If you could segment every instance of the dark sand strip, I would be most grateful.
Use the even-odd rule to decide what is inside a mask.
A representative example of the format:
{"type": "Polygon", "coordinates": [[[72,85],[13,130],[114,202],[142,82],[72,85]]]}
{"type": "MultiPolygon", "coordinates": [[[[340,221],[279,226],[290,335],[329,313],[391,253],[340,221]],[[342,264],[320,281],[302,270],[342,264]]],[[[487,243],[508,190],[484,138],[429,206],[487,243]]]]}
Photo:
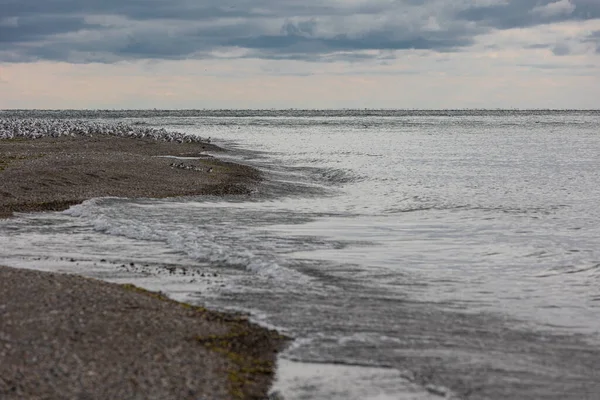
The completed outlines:
{"type": "Polygon", "coordinates": [[[283,346],[285,339],[275,332],[250,324],[244,317],[218,313],[172,301],[158,294],[144,291],[131,286],[123,286],[76,276],[0,267],[0,399],[11,399],[264,399],[274,373],[275,352],[283,346]]]}
{"type": "MultiPolygon", "coordinates": [[[[0,267],[0,399],[264,399],[274,375],[275,353],[283,347],[286,339],[275,332],[251,324],[243,317],[213,312],[168,300],[164,297],[135,288],[74,276],[0,267]]],[[[259,172],[249,167],[219,161],[204,154],[205,150],[220,151],[218,147],[200,143],[179,144],[137,139],[98,136],[88,137],[0,140],[0,217],[9,217],[14,212],[62,210],[89,198],[107,196],[134,197],[163,197],[195,195],[249,194],[260,178],[259,172]],[[201,157],[200,161],[155,157],[166,155],[184,157],[201,157]]]]}
{"type": "Polygon", "coordinates": [[[259,171],[249,167],[220,161],[207,155],[206,151],[222,151],[218,147],[205,143],[169,143],[146,139],[123,138],[97,135],[93,137],[79,136],[30,140],[24,139],[0,140],[0,216],[9,216],[15,211],[38,211],[61,210],[90,198],[111,196],[137,198],[142,197],[160,198],[178,196],[238,194],[250,193],[252,187],[260,178],[259,171]],[[201,157],[201,160],[180,160],[158,156],[201,157]]]}

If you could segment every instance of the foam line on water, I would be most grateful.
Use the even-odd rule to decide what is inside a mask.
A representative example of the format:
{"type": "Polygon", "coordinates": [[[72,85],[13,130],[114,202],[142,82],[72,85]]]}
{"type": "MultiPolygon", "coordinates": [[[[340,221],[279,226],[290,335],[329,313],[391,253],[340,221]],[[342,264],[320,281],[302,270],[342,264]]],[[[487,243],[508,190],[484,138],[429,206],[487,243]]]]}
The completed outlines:
{"type": "Polygon", "coordinates": [[[106,214],[101,204],[102,199],[93,199],[71,207],[63,213],[84,220],[94,227],[94,231],[140,240],[164,242],[174,250],[182,252],[192,259],[218,265],[224,265],[236,267],[242,267],[247,271],[257,275],[277,279],[283,282],[307,283],[312,279],[307,276],[283,265],[276,255],[245,246],[247,242],[252,242],[252,231],[246,231],[241,228],[232,231],[229,226],[209,226],[206,222],[201,229],[179,230],[166,224],[137,219],[114,218],[106,214]]]}
{"type": "Polygon", "coordinates": [[[451,399],[453,394],[441,387],[423,387],[412,382],[399,371],[394,369],[368,367],[336,364],[330,364],[308,363],[279,359],[276,378],[272,391],[271,398],[289,400],[303,400],[307,399],[316,400],[438,400],[442,398],[451,399]]]}

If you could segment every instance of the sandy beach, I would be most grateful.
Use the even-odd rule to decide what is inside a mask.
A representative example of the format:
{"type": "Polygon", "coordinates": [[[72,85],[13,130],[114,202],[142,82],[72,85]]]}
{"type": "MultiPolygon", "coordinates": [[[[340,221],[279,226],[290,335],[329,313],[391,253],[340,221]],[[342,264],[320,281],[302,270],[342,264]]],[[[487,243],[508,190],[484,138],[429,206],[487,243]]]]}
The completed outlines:
{"type": "Polygon", "coordinates": [[[0,216],[9,216],[15,211],[36,211],[61,210],[90,198],[111,196],[140,198],[145,197],[159,198],[178,196],[205,195],[247,194],[260,178],[259,172],[249,167],[220,161],[206,154],[206,151],[217,152],[222,150],[208,143],[172,143],[153,140],[97,135],[53,138],[0,140],[0,216]]]}
{"type": "MultiPolygon", "coordinates": [[[[244,316],[224,314],[175,302],[160,295],[130,286],[123,286],[76,276],[0,267],[0,399],[94,399],[117,398],[140,399],[264,399],[273,379],[276,353],[285,345],[286,339],[277,333],[249,323],[244,316]]],[[[92,137],[73,137],[0,140],[0,217],[10,217],[15,212],[62,210],[89,198],[107,196],[134,197],[162,197],[198,195],[249,194],[260,179],[259,172],[251,168],[221,161],[206,154],[221,151],[218,147],[205,143],[168,143],[151,140],[96,136],[92,137]]]]}

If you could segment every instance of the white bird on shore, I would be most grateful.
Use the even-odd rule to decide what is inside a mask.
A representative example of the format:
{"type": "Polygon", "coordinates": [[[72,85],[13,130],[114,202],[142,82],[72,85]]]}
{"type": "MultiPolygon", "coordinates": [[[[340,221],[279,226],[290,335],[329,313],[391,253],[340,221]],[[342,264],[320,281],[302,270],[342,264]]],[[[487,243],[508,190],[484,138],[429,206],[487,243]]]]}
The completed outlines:
{"type": "Polygon", "coordinates": [[[159,129],[129,125],[122,122],[114,123],[103,123],[81,120],[32,118],[0,118],[0,139],[9,139],[20,138],[35,139],[44,137],[83,136],[90,137],[94,135],[104,135],[137,138],[149,138],[158,141],[185,143],[199,143],[203,140],[198,136],[178,132],[168,131],[163,128],[159,129]]]}

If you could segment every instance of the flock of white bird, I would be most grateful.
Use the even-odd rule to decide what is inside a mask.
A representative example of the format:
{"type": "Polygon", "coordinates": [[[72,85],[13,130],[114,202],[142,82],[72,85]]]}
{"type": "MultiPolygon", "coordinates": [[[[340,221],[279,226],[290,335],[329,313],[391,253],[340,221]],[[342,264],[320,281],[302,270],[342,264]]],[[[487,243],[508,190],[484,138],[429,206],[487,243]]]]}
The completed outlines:
{"type": "Polygon", "coordinates": [[[53,119],[22,118],[0,118],[0,139],[12,139],[19,138],[36,139],[44,137],[82,136],[106,135],[133,138],[147,138],[159,141],[184,143],[201,142],[210,142],[210,139],[203,139],[198,136],[183,133],[148,127],[131,125],[122,122],[112,123],[106,123],[93,121],[53,119]]]}

